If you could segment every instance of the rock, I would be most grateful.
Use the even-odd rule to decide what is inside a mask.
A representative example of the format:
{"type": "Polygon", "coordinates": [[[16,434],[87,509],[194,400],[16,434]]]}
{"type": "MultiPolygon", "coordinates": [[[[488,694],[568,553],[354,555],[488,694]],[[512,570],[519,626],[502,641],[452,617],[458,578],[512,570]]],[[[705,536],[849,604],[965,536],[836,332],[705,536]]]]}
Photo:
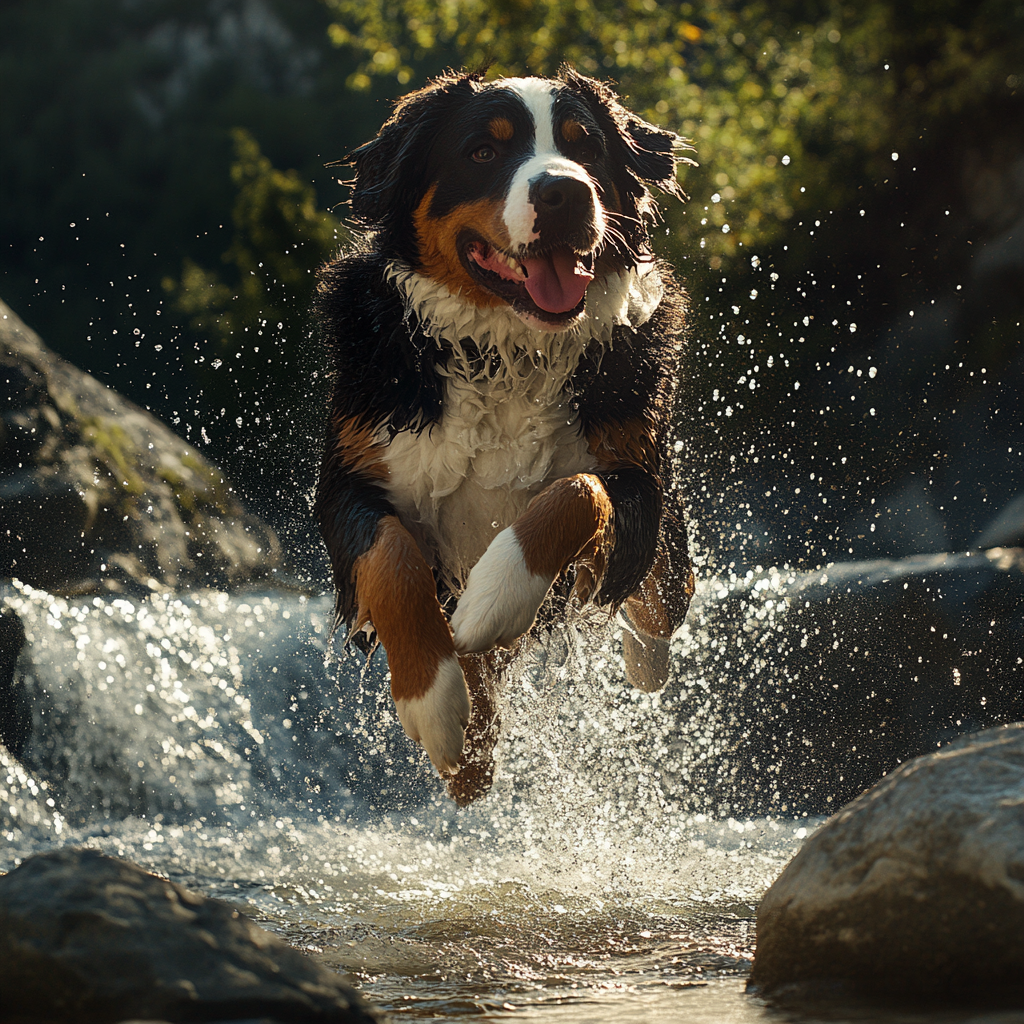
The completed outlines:
{"type": "Polygon", "coordinates": [[[0,880],[0,1018],[117,1022],[132,1018],[175,1022],[256,1019],[285,1022],[374,1022],[382,1019],[340,976],[307,958],[230,907],[187,890],[128,863],[90,850],[67,849],[32,857],[0,880]]]}
{"type": "Polygon", "coordinates": [[[757,950],[749,983],[767,995],[832,983],[870,995],[1024,999],[1024,723],[984,731],[903,765],[835,815],[808,841],[765,895],[757,915],[757,950]]]}
{"type": "Polygon", "coordinates": [[[24,627],[19,617],[10,609],[0,608],[0,742],[14,757],[20,757],[32,726],[32,712],[30,700],[20,679],[16,677],[17,662],[26,639],[24,627]]]}
{"type": "Polygon", "coordinates": [[[701,584],[681,637],[680,672],[663,697],[679,718],[678,735],[664,773],[668,791],[695,807],[705,801],[724,814],[829,814],[909,758],[924,754],[964,734],[1024,718],[1024,550],[996,549],[987,552],[923,555],[902,559],[836,564],[815,572],[772,570],[701,584]]]}
{"type": "Polygon", "coordinates": [[[1021,492],[999,511],[996,517],[988,524],[977,539],[975,546],[984,549],[998,546],[1011,547],[1024,545],[1024,492],[1021,492]]]}
{"type": "Polygon", "coordinates": [[[55,593],[113,592],[209,586],[232,588],[272,578],[282,562],[280,545],[270,526],[246,512],[221,471],[154,417],[49,351],[36,334],[0,301],[0,524],[0,573],[55,593]]]}

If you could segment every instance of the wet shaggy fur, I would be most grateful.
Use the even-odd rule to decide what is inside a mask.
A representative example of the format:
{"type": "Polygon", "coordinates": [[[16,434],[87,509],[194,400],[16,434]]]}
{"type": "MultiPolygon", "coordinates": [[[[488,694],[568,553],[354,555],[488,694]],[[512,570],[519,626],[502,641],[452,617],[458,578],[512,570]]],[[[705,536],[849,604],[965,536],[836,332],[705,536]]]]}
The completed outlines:
{"type": "Polygon", "coordinates": [[[685,616],[693,586],[679,488],[670,478],[669,427],[677,383],[686,300],[669,267],[652,257],[647,230],[658,213],[649,186],[681,199],[675,175],[680,139],[630,113],[603,83],[563,70],[556,79],[484,79],[478,74],[448,74],[400,100],[376,138],[349,155],[355,171],[351,209],[362,230],[356,242],[321,272],[315,312],[333,359],[333,383],[315,510],[333,569],[337,619],[366,651],[378,640],[387,652],[396,707],[406,732],[421,743],[460,804],[479,797],[490,787],[498,725],[495,695],[502,669],[536,624],[564,614],[567,602],[592,602],[624,616],[626,678],[647,690],[667,679],[669,640],[685,616]]]}

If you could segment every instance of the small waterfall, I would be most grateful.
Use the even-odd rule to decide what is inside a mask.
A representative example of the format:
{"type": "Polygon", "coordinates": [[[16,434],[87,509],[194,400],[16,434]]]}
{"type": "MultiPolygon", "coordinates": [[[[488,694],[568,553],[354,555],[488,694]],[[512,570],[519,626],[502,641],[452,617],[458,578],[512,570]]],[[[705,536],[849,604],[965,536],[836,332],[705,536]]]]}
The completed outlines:
{"type": "MultiPolygon", "coordinates": [[[[329,639],[330,599],[280,593],[232,595],[212,591],[144,598],[58,598],[16,583],[4,597],[24,625],[26,638],[15,685],[29,698],[33,722],[16,761],[4,761],[11,780],[0,807],[0,856],[9,864],[40,844],[78,837],[129,836],[133,827],[151,835],[145,854],[154,853],[171,830],[255,836],[271,822],[278,835],[324,827],[399,827],[398,822],[427,830],[452,850],[460,838],[488,843],[508,871],[543,863],[550,884],[634,888],[633,878],[663,874],[670,889],[694,850],[712,847],[736,863],[731,874],[752,892],[767,881],[776,864],[740,867],[738,853],[755,845],[717,788],[690,782],[725,754],[717,693],[708,672],[760,672],[760,655],[734,654],[735,664],[720,665],[719,645],[686,629],[675,645],[679,676],[663,693],[645,694],[625,686],[616,630],[607,624],[558,627],[512,674],[505,694],[496,786],[487,800],[456,813],[422,751],[403,735],[391,705],[382,652],[369,661],[329,639]]],[[[706,852],[694,860],[694,892],[729,888],[706,852]]],[[[246,855],[237,838],[213,874],[225,874],[246,855]]],[[[748,622],[775,621],[767,587],[748,622]]],[[[715,593],[713,582],[702,587],[695,622],[715,593]]],[[[769,838],[780,829],[766,818],[756,835],[769,838]]]]}

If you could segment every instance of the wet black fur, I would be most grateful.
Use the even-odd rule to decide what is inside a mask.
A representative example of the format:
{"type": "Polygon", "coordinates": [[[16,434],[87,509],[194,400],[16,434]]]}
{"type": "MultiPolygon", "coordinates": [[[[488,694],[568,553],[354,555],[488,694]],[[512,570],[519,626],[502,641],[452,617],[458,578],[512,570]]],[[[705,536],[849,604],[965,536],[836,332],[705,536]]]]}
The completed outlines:
{"type": "MultiPolygon", "coordinates": [[[[323,337],[333,356],[333,390],[315,511],[331,560],[337,596],[337,620],[351,623],[356,611],[353,564],[372,544],[378,518],[396,513],[379,482],[344,465],[331,445],[330,422],[335,415],[392,432],[427,429],[441,417],[445,380],[439,373],[451,352],[423,333],[406,311],[401,294],[385,280],[386,264],[396,259],[415,266],[418,258],[412,216],[453,145],[473,146],[475,126],[497,116],[515,115],[507,95],[488,94],[482,110],[458,120],[483,87],[480,74],[449,74],[401,100],[377,137],[347,158],[356,169],[352,213],[368,231],[353,247],[322,269],[315,309],[323,337]]],[[[636,590],[652,566],[659,546],[669,553],[683,580],[688,573],[685,531],[678,489],[668,487],[668,432],[678,373],[686,297],[665,265],[660,266],[666,296],[647,323],[636,330],[617,326],[611,347],[593,342],[567,386],[582,430],[641,419],[649,423],[657,442],[657,465],[599,473],[614,507],[614,545],[597,601],[615,607],[636,590]]],[[[557,99],[588,131],[584,145],[599,146],[620,197],[624,216],[616,222],[623,235],[612,245],[622,266],[650,258],[647,225],[657,214],[648,184],[681,198],[675,175],[677,137],[625,111],[609,87],[565,69],[559,76],[565,87],[557,99]]],[[[441,603],[452,611],[454,597],[439,586],[441,603]]]]}

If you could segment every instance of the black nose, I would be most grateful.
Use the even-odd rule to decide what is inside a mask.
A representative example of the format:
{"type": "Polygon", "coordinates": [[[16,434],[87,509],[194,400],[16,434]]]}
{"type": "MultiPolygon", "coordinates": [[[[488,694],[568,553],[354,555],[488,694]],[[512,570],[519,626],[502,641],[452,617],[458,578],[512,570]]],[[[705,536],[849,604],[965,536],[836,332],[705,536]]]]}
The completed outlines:
{"type": "Polygon", "coordinates": [[[545,173],[532,181],[529,198],[536,212],[540,233],[568,234],[590,225],[593,219],[593,191],[587,183],[576,178],[545,173]]]}
{"type": "Polygon", "coordinates": [[[553,177],[545,175],[539,183],[538,193],[537,197],[539,202],[545,206],[552,209],[560,207],[566,204],[588,205],[590,198],[590,190],[588,186],[578,179],[566,177],[553,177]]]}

